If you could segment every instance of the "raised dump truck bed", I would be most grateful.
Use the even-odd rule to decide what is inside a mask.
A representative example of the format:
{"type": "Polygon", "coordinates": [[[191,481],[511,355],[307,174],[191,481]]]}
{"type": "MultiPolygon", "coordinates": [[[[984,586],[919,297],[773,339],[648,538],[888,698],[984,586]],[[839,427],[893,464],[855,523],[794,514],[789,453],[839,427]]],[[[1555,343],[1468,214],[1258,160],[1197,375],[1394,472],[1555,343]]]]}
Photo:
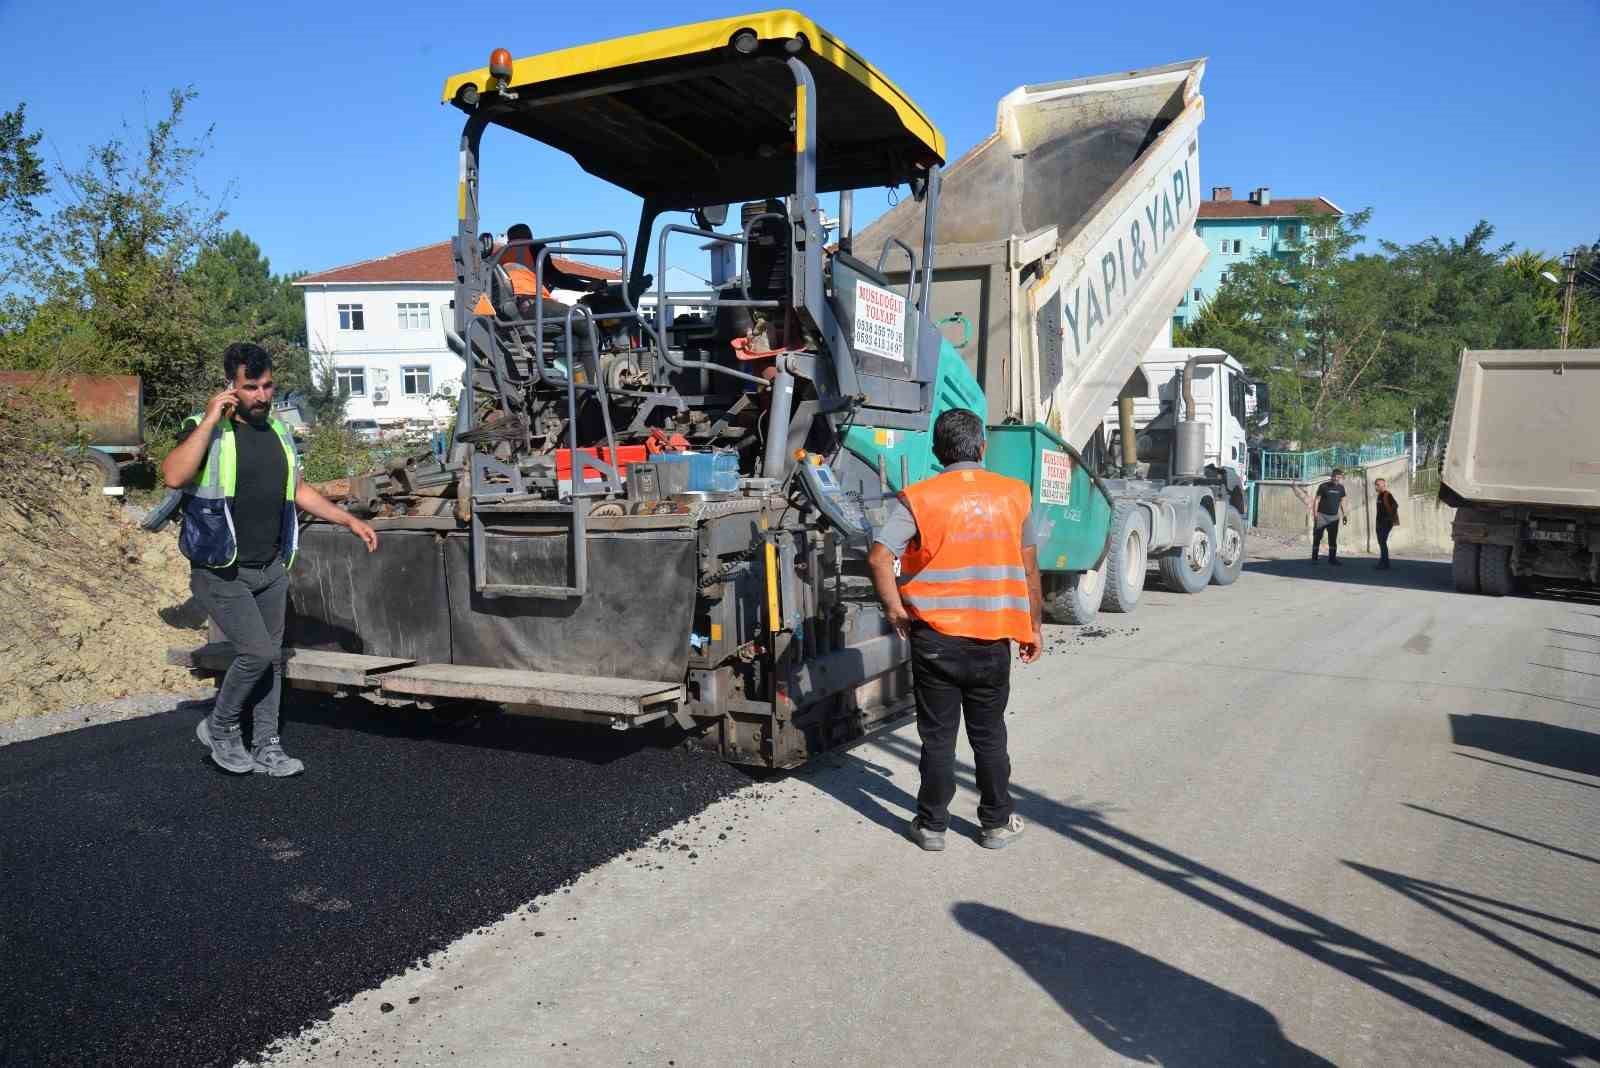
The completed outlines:
{"type": "Polygon", "coordinates": [[[1600,581],[1600,407],[1600,349],[1581,350],[1466,350],[1462,353],[1454,411],[1441,474],[1440,499],[1458,509],[1453,525],[1455,583],[1461,591],[1503,595],[1536,578],[1594,584],[1600,581]]]}
{"type": "MultiPolygon", "coordinates": [[[[950,166],[940,193],[932,263],[932,313],[985,389],[990,424],[1044,424],[1096,475],[1096,487],[1114,499],[1106,558],[1074,559],[1045,575],[1048,613],[1059,622],[1088,623],[1102,607],[1131,612],[1153,563],[1169,586],[1191,594],[1236,580],[1244,559],[1243,482],[1238,470],[1205,463],[1206,433],[1191,386],[1196,364],[1213,364],[1230,376],[1242,370],[1223,353],[1189,355],[1183,362],[1182,414],[1171,401],[1160,421],[1139,428],[1137,438],[1157,441],[1158,464],[1134,443],[1133,402],[1175,385],[1147,382],[1140,363],[1163,334],[1208,251],[1193,229],[1200,200],[1198,131],[1206,110],[1199,90],[1206,62],[1198,60],[1109,75],[1020,87],[1000,101],[994,133],[950,166]],[[1100,429],[1108,408],[1127,401],[1121,463],[1106,459],[1100,429]]],[[[859,235],[855,254],[906,286],[925,265],[908,264],[914,236],[924,231],[924,205],[904,200],[859,235]]]]}

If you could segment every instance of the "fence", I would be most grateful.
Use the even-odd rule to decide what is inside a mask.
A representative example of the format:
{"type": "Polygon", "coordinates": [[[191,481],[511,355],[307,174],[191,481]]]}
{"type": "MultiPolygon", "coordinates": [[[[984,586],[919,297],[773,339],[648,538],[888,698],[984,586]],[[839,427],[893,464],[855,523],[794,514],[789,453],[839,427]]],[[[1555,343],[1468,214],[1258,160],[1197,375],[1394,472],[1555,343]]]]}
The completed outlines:
{"type": "Polygon", "coordinates": [[[1336,446],[1318,450],[1299,452],[1261,452],[1260,478],[1269,481],[1306,481],[1327,475],[1334,467],[1355,467],[1387,460],[1407,454],[1407,432],[1399,431],[1379,437],[1359,446],[1336,446]]]}
{"type": "Polygon", "coordinates": [[[1440,472],[1438,466],[1427,466],[1418,468],[1411,477],[1410,486],[1410,497],[1437,496],[1440,485],[1440,472]]]}

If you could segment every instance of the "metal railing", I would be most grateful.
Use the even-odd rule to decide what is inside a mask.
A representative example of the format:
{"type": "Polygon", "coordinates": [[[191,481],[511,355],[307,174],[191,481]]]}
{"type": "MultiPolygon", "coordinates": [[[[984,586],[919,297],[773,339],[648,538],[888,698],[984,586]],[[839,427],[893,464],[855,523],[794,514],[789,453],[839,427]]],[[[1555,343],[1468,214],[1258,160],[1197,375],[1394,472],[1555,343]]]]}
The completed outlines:
{"type": "Polygon", "coordinates": [[[1407,434],[1403,430],[1378,437],[1358,446],[1334,446],[1318,450],[1295,452],[1261,452],[1260,479],[1270,481],[1305,481],[1325,476],[1335,467],[1356,467],[1396,458],[1407,453],[1407,434]]]}

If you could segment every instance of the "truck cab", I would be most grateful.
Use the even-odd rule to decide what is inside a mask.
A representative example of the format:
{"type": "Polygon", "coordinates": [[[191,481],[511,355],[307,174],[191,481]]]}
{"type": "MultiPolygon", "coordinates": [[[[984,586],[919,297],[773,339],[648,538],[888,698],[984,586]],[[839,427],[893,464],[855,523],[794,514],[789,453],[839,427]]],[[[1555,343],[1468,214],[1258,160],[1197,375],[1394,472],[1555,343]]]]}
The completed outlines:
{"type": "MultiPolygon", "coordinates": [[[[1241,482],[1246,481],[1248,463],[1247,424],[1254,389],[1240,361],[1220,350],[1200,348],[1152,348],[1141,362],[1143,393],[1138,392],[1139,376],[1134,378],[1133,413],[1137,434],[1139,463],[1150,465],[1148,478],[1169,479],[1175,424],[1182,409],[1182,370],[1192,357],[1223,357],[1222,363],[1195,365],[1192,384],[1196,411],[1188,416],[1205,424],[1204,464],[1236,472],[1241,482]]],[[[1120,454],[1119,417],[1115,404],[1108,409],[1102,425],[1112,456],[1120,454]]]]}

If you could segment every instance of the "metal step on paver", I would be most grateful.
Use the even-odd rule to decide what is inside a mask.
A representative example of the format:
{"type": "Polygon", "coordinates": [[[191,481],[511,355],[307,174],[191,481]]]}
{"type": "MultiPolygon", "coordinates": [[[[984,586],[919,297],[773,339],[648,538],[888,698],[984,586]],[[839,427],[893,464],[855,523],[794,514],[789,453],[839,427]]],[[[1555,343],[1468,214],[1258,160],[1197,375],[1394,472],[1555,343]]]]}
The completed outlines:
{"type": "Polygon", "coordinates": [[[588,676],[453,664],[425,664],[384,673],[377,681],[380,694],[387,696],[454,698],[485,701],[505,705],[511,710],[558,718],[583,720],[608,719],[612,728],[625,729],[673,716],[681,721],[685,689],[683,683],[588,676]]]}
{"type": "MultiPolygon", "coordinates": [[[[415,658],[382,657],[348,653],[287,647],[283,650],[280,662],[285,680],[291,683],[301,682],[358,687],[372,686],[383,673],[415,664],[415,658]]],[[[195,648],[170,648],[167,653],[168,663],[202,672],[221,673],[226,671],[237,654],[230,642],[212,642],[195,648]]]]}

